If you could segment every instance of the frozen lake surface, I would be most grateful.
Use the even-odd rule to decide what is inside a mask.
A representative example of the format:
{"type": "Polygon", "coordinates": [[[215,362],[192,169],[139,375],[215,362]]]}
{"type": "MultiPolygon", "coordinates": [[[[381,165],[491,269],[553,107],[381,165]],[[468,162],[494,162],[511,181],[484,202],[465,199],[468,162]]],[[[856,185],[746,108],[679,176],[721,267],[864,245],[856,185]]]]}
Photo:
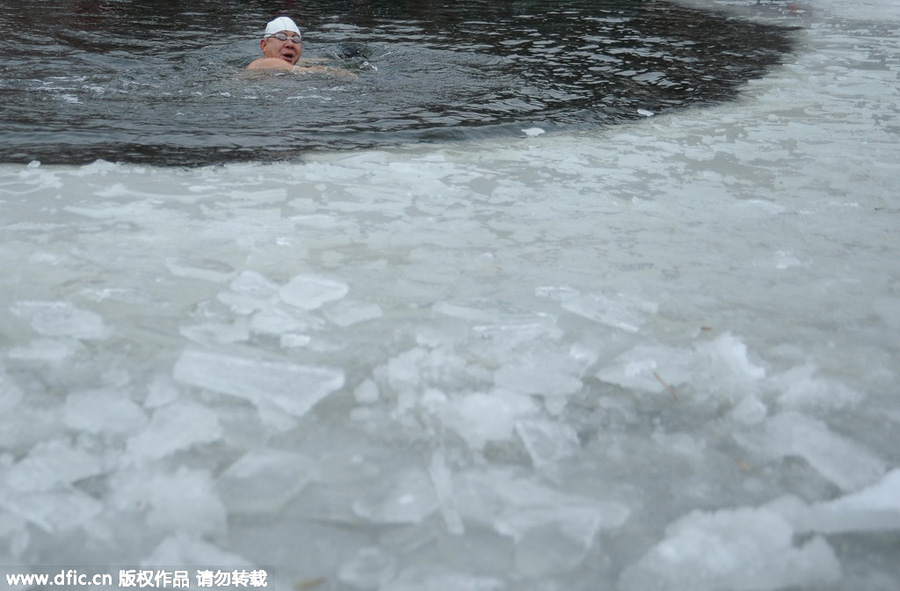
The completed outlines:
{"type": "Polygon", "coordinates": [[[900,391],[900,174],[900,11],[891,0],[768,5],[692,0],[696,5],[801,28],[797,52],[730,103],[675,112],[601,130],[545,134],[529,122],[518,138],[306,155],[301,163],[168,168],[100,161],[81,166],[0,164],[0,572],[171,568],[265,568],[272,588],[403,591],[536,590],[895,590],[900,579],[900,391]]]}

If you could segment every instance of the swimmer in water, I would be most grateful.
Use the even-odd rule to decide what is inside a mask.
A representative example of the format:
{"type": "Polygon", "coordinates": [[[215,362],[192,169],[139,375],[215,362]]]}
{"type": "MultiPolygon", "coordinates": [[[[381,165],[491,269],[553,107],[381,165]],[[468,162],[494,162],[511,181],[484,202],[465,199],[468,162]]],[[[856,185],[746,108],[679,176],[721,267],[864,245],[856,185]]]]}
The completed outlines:
{"type": "Polygon", "coordinates": [[[356,75],[348,71],[329,67],[297,65],[301,58],[302,46],[302,36],[298,27],[291,18],[283,16],[270,21],[267,25],[264,36],[260,41],[260,47],[263,53],[263,57],[252,61],[245,69],[269,69],[284,70],[296,72],[325,72],[356,77],[356,75]]]}

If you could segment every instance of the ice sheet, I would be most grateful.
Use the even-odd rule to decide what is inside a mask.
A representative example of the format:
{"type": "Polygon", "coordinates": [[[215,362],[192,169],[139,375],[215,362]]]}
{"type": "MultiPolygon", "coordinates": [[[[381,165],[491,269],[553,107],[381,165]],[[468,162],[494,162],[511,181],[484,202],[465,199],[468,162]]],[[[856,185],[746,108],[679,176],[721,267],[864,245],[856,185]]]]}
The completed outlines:
{"type": "Polygon", "coordinates": [[[802,457],[827,479],[844,491],[855,491],[877,482],[883,475],[886,468],[884,461],[865,447],[831,431],[825,424],[798,413],[786,412],[768,419],[760,430],[749,433],[736,433],[735,438],[743,446],[755,453],[770,455],[777,458],[794,455],[802,457]]]}
{"type": "Polygon", "coordinates": [[[895,469],[885,475],[882,480],[862,490],[844,495],[832,500],[809,504],[796,497],[789,495],[777,499],[770,504],[770,508],[785,517],[798,532],[840,533],[874,531],[900,531],[900,471],[895,469]]]}
{"type": "Polygon", "coordinates": [[[292,416],[302,416],[322,399],[343,386],[344,382],[343,372],[337,369],[321,366],[310,366],[275,360],[245,358],[188,348],[180,357],[173,370],[174,378],[180,382],[248,400],[259,408],[274,407],[292,416]]]}

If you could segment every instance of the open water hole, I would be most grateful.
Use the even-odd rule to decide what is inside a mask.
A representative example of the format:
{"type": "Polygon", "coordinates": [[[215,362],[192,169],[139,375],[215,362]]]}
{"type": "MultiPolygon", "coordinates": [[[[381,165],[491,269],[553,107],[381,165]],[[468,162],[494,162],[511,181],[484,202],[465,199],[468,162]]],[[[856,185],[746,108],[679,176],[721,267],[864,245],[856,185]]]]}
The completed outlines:
{"type": "Polygon", "coordinates": [[[237,161],[293,160],[307,150],[369,148],[413,142],[448,141],[513,136],[534,125],[547,131],[595,128],[677,108],[729,100],[747,80],[761,75],[793,47],[791,30],[654,0],[586,0],[456,1],[318,0],[275,2],[228,0],[160,3],[136,0],[29,0],[0,3],[0,161],[13,163],[78,164],[101,160],[162,165],[198,165],[237,161]],[[258,41],[266,22],[281,13],[293,17],[304,31],[303,58],[324,59],[355,75],[244,72],[245,65],[259,55],[258,41]]]}

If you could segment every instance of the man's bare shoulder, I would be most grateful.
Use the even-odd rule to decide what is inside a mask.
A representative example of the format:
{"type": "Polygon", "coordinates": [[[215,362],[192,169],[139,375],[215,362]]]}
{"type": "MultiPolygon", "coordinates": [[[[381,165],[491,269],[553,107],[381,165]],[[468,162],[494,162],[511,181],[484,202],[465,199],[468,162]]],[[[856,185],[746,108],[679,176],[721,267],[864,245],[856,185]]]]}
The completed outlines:
{"type": "Polygon", "coordinates": [[[320,73],[357,78],[357,74],[343,69],[331,66],[321,65],[324,61],[326,64],[329,60],[322,58],[314,58],[301,60],[295,66],[279,58],[259,58],[250,63],[246,68],[248,70],[276,70],[289,71],[297,73],[320,73]]]}
{"type": "Polygon", "coordinates": [[[247,65],[246,69],[270,69],[291,70],[294,66],[290,63],[280,58],[272,57],[263,57],[265,58],[260,58],[253,61],[247,65]]]}

